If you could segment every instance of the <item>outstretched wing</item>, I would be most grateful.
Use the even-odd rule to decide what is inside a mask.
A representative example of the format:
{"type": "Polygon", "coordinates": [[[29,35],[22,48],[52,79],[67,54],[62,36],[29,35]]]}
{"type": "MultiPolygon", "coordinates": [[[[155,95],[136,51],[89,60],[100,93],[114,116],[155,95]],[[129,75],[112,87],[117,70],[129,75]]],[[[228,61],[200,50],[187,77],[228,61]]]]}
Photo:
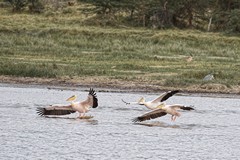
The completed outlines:
{"type": "Polygon", "coordinates": [[[37,114],[41,116],[52,115],[65,115],[70,114],[76,112],[71,106],[72,105],[65,106],[55,105],[57,106],[53,105],[55,106],[50,106],[42,108],[38,107],[37,110],[37,114]]]}
{"type": "Polygon", "coordinates": [[[164,93],[152,101],[152,103],[162,102],[166,100],[170,97],[179,92],[179,90],[175,90],[173,91],[169,91],[164,93]]]}
{"type": "Polygon", "coordinates": [[[167,114],[165,111],[166,110],[160,109],[155,109],[155,110],[148,112],[147,113],[142,115],[142,116],[137,117],[133,119],[133,122],[139,122],[143,121],[157,118],[163,116],[167,114]]]}
{"type": "Polygon", "coordinates": [[[98,101],[96,93],[92,88],[90,88],[88,97],[89,101],[89,105],[93,107],[93,108],[97,108],[98,104],[98,101]]]}

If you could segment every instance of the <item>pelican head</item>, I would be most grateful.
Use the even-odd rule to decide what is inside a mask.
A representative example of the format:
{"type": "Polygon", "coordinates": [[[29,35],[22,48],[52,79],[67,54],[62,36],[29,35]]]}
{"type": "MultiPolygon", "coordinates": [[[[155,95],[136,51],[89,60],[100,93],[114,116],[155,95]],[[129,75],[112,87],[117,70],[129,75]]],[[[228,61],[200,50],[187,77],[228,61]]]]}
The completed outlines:
{"type": "Polygon", "coordinates": [[[141,97],[138,102],[138,104],[143,105],[144,105],[145,101],[145,98],[143,97],[141,97]]]}
{"type": "Polygon", "coordinates": [[[77,97],[78,96],[74,95],[70,97],[65,101],[70,101],[70,102],[74,101],[77,97]]]}

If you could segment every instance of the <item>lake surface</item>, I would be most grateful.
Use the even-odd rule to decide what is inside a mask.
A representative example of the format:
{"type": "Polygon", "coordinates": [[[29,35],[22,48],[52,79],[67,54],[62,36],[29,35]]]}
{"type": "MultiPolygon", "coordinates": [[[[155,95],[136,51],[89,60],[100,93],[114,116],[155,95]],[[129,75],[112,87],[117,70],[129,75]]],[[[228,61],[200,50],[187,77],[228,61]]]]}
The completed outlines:
{"type": "Polygon", "coordinates": [[[173,122],[170,120],[171,116],[169,115],[139,124],[133,124],[132,119],[148,111],[144,106],[130,105],[126,105],[120,100],[131,101],[137,101],[142,95],[148,100],[153,99],[160,94],[138,93],[102,92],[96,92],[99,100],[99,107],[88,112],[87,115],[92,115],[94,118],[86,120],[75,118],[79,115],[74,114],[60,118],[51,118],[41,117],[36,114],[36,108],[58,103],[67,104],[66,99],[74,94],[78,95],[78,100],[84,100],[88,93],[86,88],[81,88],[74,90],[46,89],[48,87],[19,86],[0,84],[0,159],[6,160],[11,159],[54,159],[85,160],[101,159],[105,160],[148,159],[152,160],[157,159],[187,159],[191,160],[202,159],[222,159],[227,160],[239,159],[240,155],[240,99],[236,98],[225,98],[203,97],[191,95],[176,95],[168,99],[167,104],[175,103],[187,105],[193,105],[196,110],[188,112],[182,112],[182,116],[178,118],[173,122]]]}

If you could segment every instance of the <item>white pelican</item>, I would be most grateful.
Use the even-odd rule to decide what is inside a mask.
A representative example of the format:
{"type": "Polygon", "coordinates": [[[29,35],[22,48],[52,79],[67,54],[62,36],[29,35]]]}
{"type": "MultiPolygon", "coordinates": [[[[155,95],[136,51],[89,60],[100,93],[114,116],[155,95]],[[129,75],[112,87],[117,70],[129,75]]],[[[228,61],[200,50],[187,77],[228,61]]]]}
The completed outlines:
{"type": "Polygon", "coordinates": [[[148,101],[146,102],[144,97],[143,97],[137,102],[126,102],[123,100],[122,100],[125,104],[129,105],[130,104],[135,104],[144,105],[148,108],[152,110],[156,109],[162,106],[163,105],[165,106],[164,100],[165,101],[170,97],[179,92],[179,90],[175,90],[173,91],[169,91],[164,93],[155,99],[151,101],[148,101]]]}
{"type": "Polygon", "coordinates": [[[95,108],[98,106],[98,100],[95,91],[91,88],[90,88],[88,96],[86,100],[81,102],[75,102],[76,96],[77,95],[71,96],[71,97],[67,99],[67,101],[71,101],[71,104],[69,105],[64,106],[62,105],[54,105],[42,108],[37,108],[37,112],[40,116],[55,115],[65,115],[70,114],[76,112],[80,113],[79,114],[79,118],[83,118],[85,117],[85,113],[89,111],[90,107],[95,108]]]}
{"type": "Polygon", "coordinates": [[[194,108],[190,107],[186,107],[182,105],[174,104],[176,105],[161,105],[155,109],[142,115],[142,116],[137,117],[133,119],[133,122],[139,122],[143,121],[157,118],[165,115],[168,114],[172,115],[171,118],[172,121],[175,121],[176,117],[179,117],[181,114],[176,110],[194,110],[194,108]]]}

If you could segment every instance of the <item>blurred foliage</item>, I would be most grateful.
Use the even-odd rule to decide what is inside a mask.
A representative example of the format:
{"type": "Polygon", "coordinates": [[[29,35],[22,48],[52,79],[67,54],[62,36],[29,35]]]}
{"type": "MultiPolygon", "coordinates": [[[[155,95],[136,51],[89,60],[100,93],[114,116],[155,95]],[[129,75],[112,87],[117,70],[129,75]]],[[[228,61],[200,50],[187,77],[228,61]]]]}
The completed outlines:
{"type": "Polygon", "coordinates": [[[27,6],[30,12],[35,12],[39,13],[43,11],[44,7],[43,2],[42,4],[41,0],[5,0],[5,2],[10,3],[12,7],[12,11],[14,12],[18,12],[23,11],[27,6]]]}
{"type": "Polygon", "coordinates": [[[79,8],[75,10],[69,7],[76,5],[88,4],[92,7],[82,7],[80,12],[88,15],[96,15],[86,22],[87,24],[107,26],[105,25],[116,26],[147,27],[157,29],[173,28],[176,27],[182,29],[190,28],[193,29],[198,29],[208,31],[221,31],[235,33],[240,33],[239,29],[240,19],[240,0],[165,0],[92,0],[3,0],[12,6],[12,11],[16,12],[27,11],[31,13],[39,13],[52,11],[56,11],[60,8],[65,14],[74,13],[80,10],[79,8]]]}
{"type": "Polygon", "coordinates": [[[204,30],[217,31],[222,31],[239,32],[240,16],[240,1],[238,0],[174,0],[134,0],[130,1],[126,0],[78,0],[79,2],[83,2],[91,4],[96,7],[85,11],[87,11],[102,16],[97,16],[97,18],[104,17],[104,19],[108,18],[110,22],[113,21],[119,17],[124,15],[126,21],[128,25],[144,27],[161,28],[170,28],[174,27],[183,28],[192,28],[204,30]]]}

